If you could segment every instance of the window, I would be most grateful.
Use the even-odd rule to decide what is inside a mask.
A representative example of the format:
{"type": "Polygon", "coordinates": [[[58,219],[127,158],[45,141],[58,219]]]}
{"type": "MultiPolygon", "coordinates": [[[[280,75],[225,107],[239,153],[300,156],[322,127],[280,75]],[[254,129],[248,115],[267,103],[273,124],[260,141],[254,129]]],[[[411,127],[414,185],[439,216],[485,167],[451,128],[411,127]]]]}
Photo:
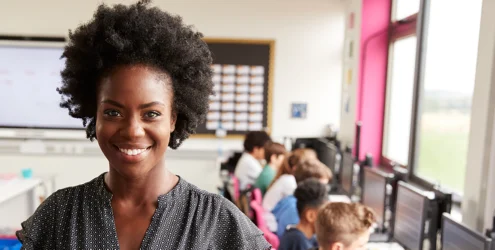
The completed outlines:
{"type": "Polygon", "coordinates": [[[389,76],[387,90],[387,104],[385,116],[386,120],[384,125],[385,129],[384,146],[383,154],[390,160],[403,165],[407,165],[409,152],[409,146],[410,140],[409,136],[411,127],[411,121],[413,94],[416,51],[416,36],[411,36],[394,41],[391,47],[389,57],[389,76]]]}
{"type": "Polygon", "coordinates": [[[382,158],[382,164],[388,165],[392,162],[404,166],[408,166],[409,155],[411,123],[413,108],[413,103],[415,80],[417,41],[416,29],[420,0],[395,0],[393,3],[394,13],[391,26],[389,48],[386,96],[385,109],[385,115],[383,129],[382,158]]]}
{"type": "Polygon", "coordinates": [[[400,20],[412,15],[418,12],[420,7],[420,0],[398,0],[394,1],[394,10],[395,8],[394,20],[400,20]]]}
{"type": "Polygon", "coordinates": [[[413,171],[416,176],[434,184],[438,184],[451,189],[457,193],[463,193],[469,135],[471,104],[474,86],[482,0],[472,0],[467,5],[465,0],[431,0],[428,22],[426,26],[425,53],[423,79],[420,97],[420,104],[415,147],[417,152],[413,171]]]}

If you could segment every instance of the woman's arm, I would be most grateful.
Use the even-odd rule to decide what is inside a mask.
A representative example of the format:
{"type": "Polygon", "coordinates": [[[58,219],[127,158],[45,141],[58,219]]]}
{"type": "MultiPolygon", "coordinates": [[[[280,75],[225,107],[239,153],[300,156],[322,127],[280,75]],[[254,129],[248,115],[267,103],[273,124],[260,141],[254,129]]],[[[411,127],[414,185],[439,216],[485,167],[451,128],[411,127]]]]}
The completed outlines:
{"type": "Polygon", "coordinates": [[[211,242],[210,243],[208,249],[227,249],[250,250],[266,250],[271,249],[270,244],[265,239],[262,232],[254,225],[248,217],[247,217],[235,206],[229,201],[223,198],[223,203],[217,216],[216,224],[214,227],[215,232],[211,242]]]}

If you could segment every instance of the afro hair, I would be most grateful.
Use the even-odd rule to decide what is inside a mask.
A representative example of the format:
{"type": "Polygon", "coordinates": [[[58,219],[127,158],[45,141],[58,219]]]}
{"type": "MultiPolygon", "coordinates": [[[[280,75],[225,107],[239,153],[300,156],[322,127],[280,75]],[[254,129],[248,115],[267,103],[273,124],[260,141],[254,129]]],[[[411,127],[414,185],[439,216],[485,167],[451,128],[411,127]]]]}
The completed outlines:
{"type": "Polygon", "coordinates": [[[96,137],[95,127],[96,123],[97,95],[98,82],[117,66],[141,64],[156,68],[168,74],[171,78],[174,99],[173,110],[177,115],[175,131],[171,133],[169,147],[175,149],[179,147],[184,140],[194,133],[198,125],[204,122],[208,109],[209,95],[213,93],[212,73],[211,69],[212,59],[208,46],[202,39],[204,35],[193,30],[192,26],[185,25],[180,16],[172,15],[155,7],[149,7],[150,0],[142,0],[137,3],[129,6],[117,5],[110,7],[103,4],[99,6],[93,17],[89,22],[78,27],[74,32],[69,31],[69,41],[63,52],[62,58],[66,58],[65,67],[61,73],[62,79],[62,86],[56,90],[62,95],[61,108],[68,108],[70,116],[82,119],[88,138],[93,141],[96,137]]]}

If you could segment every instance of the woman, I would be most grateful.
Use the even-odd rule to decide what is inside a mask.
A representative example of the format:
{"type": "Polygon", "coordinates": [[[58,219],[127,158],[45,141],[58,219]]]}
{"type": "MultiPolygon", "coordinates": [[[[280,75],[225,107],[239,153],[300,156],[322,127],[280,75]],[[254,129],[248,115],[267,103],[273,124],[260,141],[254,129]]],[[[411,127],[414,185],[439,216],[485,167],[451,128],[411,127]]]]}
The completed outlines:
{"type": "Polygon", "coordinates": [[[68,108],[70,116],[82,119],[89,139],[96,139],[109,164],[109,171],[83,185],[60,190],[47,199],[27,221],[22,224],[22,230],[17,233],[25,249],[270,249],[261,232],[231,203],[219,196],[202,191],[166,169],[165,154],[168,147],[175,149],[194,132],[198,124],[204,120],[212,87],[210,66],[212,61],[207,45],[202,41],[202,35],[184,24],[180,18],[148,6],[149,0],[129,6],[118,5],[110,7],[101,4],[90,22],[79,27],[73,32],[63,54],[67,64],[62,73],[63,85],[57,91],[64,97],[60,107],[68,108]]]}

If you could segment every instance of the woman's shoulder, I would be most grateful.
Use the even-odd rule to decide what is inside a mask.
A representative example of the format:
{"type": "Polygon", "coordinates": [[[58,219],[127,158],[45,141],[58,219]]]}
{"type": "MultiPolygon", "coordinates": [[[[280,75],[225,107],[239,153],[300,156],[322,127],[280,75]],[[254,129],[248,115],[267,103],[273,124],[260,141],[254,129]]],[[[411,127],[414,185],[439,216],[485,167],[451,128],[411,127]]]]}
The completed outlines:
{"type": "Polygon", "coordinates": [[[264,240],[263,234],[245,214],[241,212],[238,207],[224,197],[218,194],[214,194],[201,189],[189,183],[185,183],[189,190],[192,200],[198,200],[202,204],[196,204],[194,210],[198,213],[202,213],[203,220],[211,222],[211,229],[215,232],[210,243],[210,248],[215,249],[270,249],[270,245],[264,240]],[[204,211],[208,207],[213,208],[212,211],[204,211]],[[208,217],[213,220],[207,220],[208,217]]]}
{"type": "MultiPolygon", "coordinates": [[[[42,243],[51,244],[50,242],[54,242],[53,238],[58,227],[64,227],[64,218],[69,218],[74,210],[74,208],[90,199],[96,195],[98,186],[98,182],[102,176],[100,176],[84,184],[80,185],[61,189],[55,192],[40,204],[33,215],[21,224],[22,229],[16,233],[17,237],[27,246],[31,244],[38,244],[35,246],[44,246],[44,248],[49,246],[42,243]]],[[[28,246],[26,249],[30,249],[28,246]]]]}

